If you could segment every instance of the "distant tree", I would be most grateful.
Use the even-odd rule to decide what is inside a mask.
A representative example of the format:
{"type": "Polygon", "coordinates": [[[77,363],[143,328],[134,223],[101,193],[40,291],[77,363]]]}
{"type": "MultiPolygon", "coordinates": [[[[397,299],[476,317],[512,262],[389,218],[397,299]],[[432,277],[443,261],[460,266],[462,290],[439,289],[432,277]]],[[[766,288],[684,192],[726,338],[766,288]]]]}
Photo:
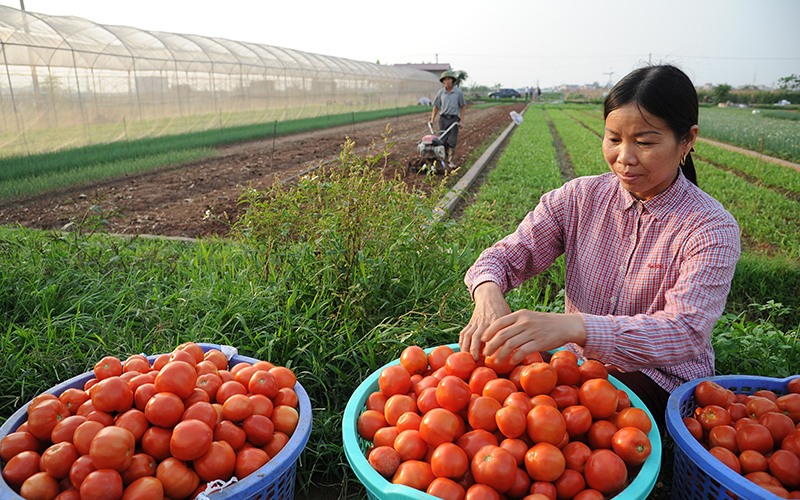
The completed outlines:
{"type": "Polygon", "coordinates": [[[463,86],[468,78],[468,73],[465,71],[461,70],[453,72],[456,76],[455,83],[454,81],[454,86],[460,87],[463,86]]]}
{"type": "Polygon", "coordinates": [[[787,77],[783,77],[778,79],[778,88],[782,90],[795,91],[800,90],[800,75],[795,75],[793,74],[787,77]]]}
{"type": "Polygon", "coordinates": [[[714,100],[715,104],[716,103],[728,102],[730,94],[731,86],[727,84],[720,84],[722,85],[715,86],[713,90],[714,100]]]}

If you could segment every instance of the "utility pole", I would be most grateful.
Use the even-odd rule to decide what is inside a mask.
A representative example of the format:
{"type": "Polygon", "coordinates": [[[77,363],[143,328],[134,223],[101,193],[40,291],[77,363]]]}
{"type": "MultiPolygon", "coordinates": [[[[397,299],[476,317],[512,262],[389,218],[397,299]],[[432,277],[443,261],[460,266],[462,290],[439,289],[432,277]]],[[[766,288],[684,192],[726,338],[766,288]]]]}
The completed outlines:
{"type": "Polygon", "coordinates": [[[652,65],[651,64],[652,53],[649,53],[648,60],[648,65],[652,65]]]}
{"type": "Polygon", "coordinates": [[[22,12],[23,11],[25,11],[24,0],[20,0],[20,4],[22,12]]]}
{"type": "Polygon", "coordinates": [[[613,82],[613,75],[614,73],[612,68],[611,67],[609,72],[605,72],[602,74],[607,75],[609,75],[609,81],[607,85],[607,87],[611,87],[613,82]]]}
{"type": "Polygon", "coordinates": [[[439,53],[435,54],[435,61],[437,65],[438,63],[438,54],[439,53]]]}

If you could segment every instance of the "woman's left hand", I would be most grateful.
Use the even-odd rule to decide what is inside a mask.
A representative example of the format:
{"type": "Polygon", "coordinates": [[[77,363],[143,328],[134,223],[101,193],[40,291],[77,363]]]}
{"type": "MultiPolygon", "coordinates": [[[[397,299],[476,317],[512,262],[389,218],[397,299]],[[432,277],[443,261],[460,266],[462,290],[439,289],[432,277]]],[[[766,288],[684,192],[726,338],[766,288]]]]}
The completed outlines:
{"type": "Polygon", "coordinates": [[[587,337],[582,317],[578,314],[566,314],[535,312],[528,310],[518,310],[494,321],[486,328],[481,337],[481,341],[485,343],[483,354],[487,356],[495,354],[497,359],[502,362],[510,357],[512,363],[518,363],[532,352],[556,349],[570,342],[583,346],[587,337]]]}

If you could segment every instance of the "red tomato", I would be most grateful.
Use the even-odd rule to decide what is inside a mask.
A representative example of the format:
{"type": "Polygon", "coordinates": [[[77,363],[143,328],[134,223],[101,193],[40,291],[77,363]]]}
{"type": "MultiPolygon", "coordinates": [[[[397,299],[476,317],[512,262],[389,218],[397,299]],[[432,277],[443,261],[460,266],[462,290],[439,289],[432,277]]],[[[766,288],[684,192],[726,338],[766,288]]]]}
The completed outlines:
{"type": "Polygon", "coordinates": [[[524,456],[528,449],[528,445],[522,439],[506,438],[498,445],[508,450],[514,457],[517,463],[518,467],[522,467],[524,463],[524,456]]]}
{"type": "Polygon", "coordinates": [[[736,439],[738,447],[740,452],[751,449],[755,450],[765,455],[772,451],[774,443],[772,436],[768,429],[762,425],[758,424],[752,424],[743,427],[737,430],[736,439]]]}
{"type": "Polygon", "coordinates": [[[156,393],[154,384],[150,383],[146,383],[138,387],[134,393],[134,403],[137,409],[144,411],[146,405],[149,401],[156,393]]]}
{"type": "Polygon", "coordinates": [[[608,371],[603,363],[596,360],[591,360],[591,359],[583,362],[579,367],[581,374],[581,386],[588,380],[597,378],[608,379],[608,371]]]}
{"type": "Polygon", "coordinates": [[[465,381],[469,380],[470,376],[477,365],[475,360],[469,352],[463,351],[453,353],[445,360],[445,370],[447,374],[458,377],[465,381]]]}
{"type": "Polygon", "coordinates": [[[741,474],[745,475],[750,473],[760,471],[765,473],[768,469],[768,463],[764,455],[754,450],[746,450],[739,455],[739,460],[741,467],[741,474]]]}
{"type": "Polygon", "coordinates": [[[594,451],[587,461],[585,468],[585,478],[589,487],[607,495],[618,492],[625,487],[628,475],[627,467],[622,459],[611,450],[604,449],[594,451]]]}
{"type": "Polygon", "coordinates": [[[195,363],[199,363],[205,359],[205,353],[200,346],[193,342],[189,341],[190,342],[185,342],[176,347],[175,351],[180,351],[182,350],[186,351],[192,355],[195,361],[195,363]]]}
{"type": "Polygon", "coordinates": [[[217,401],[217,392],[222,384],[222,380],[218,374],[208,373],[199,375],[198,376],[194,386],[204,391],[209,396],[209,402],[217,401]]]}
{"type": "Polygon", "coordinates": [[[412,429],[419,430],[422,418],[418,413],[409,411],[401,415],[398,419],[396,425],[399,433],[403,430],[412,429]]]}
{"type": "Polygon", "coordinates": [[[419,431],[411,430],[407,430],[398,434],[393,446],[395,450],[399,453],[403,462],[411,460],[422,460],[425,456],[428,449],[428,445],[421,435],[419,431]]]}
{"type": "Polygon", "coordinates": [[[582,474],[572,469],[565,469],[561,476],[554,482],[557,490],[557,496],[560,498],[574,498],[577,494],[585,489],[586,484],[582,474]]]}
{"type": "Polygon", "coordinates": [[[89,396],[85,390],[73,388],[68,388],[57,398],[65,405],[72,415],[76,414],[79,407],[85,402],[89,400],[89,396]]]}
{"type": "Polygon", "coordinates": [[[800,475],[797,474],[800,469],[800,458],[795,453],[785,450],[776,450],[769,458],[768,462],[769,468],[769,472],[774,476],[788,489],[797,489],[800,485],[800,475]]]}
{"type": "Polygon", "coordinates": [[[151,397],[147,403],[144,410],[145,416],[150,423],[159,427],[170,428],[178,423],[185,409],[182,400],[175,394],[168,392],[160,392],[151,397]]]}
{"type": "Polygon", "coordinates": [[[133,482],[124,490],[122,500],[163,500],[164,496],[163,487],[160,481],[154,477],[141,477],[133,482]]]}
{"type": "Polygon", "coordinates": [[[463,476],[469,468],[470,462],[464,450],[455,444],[450,442],[446,442],[437,446],[434,450],[431,456],[430,462],[433,474],[437,477],[457,478],[463,476]]]}
{"type": "Polygon", "coordinates": [[[197,363],[193,355],[187,352],[183,351],[174,351],[170,353],[169,362],[172,363],[176,361],[181,361],[186,362],[191,365],[195,367],[197,363]]]}
{"type": "Polygon", "coordinates": [[[275,431],[280,431],[290,436],[294,433],[299,421],[299,415],[296,409],[288,406],[277,406],[273,409],[273,413],[271,419],[274,425],[275,431]]]}
{"type": "Polygon", "coordinates": [[[174,361],[166,364],[159,372],[154,382],[157,393],[169,392],[174,394],[182,400],[188,398],[191,394],[195,386],[197,378],[197,373],[194,366],[184,361],[174,361]]]}
{"type": "Polygon", "coordinates": [[[70,469],[69,476],[70,481],[73,486],[74,487],[79,489],[82,482],[88,474],[96,470],[89,454],[81,456],[75,461],[70,469]]]}
{"type": "Polygon", "coordinates": [[[150,426],[150,424],[143,412],[137,409],[130,409],[116,417],[114,425],[129,430],[134,436],[136,442],[139,442],[144,433],[150,426]]]}
{"type": "Polygon", "coordinates": [[[524,434],[527,428],[526,415],[518,406],[504,406],[496,411],[495,416],[496,426],[503,435],[508,438],[516,438],[524,434]]]}
{"type": "Polygon", "coordinates": [[[611,417],[616,411],[619,396],[616,388],[608,380],[600,378],[585,381],[578,390],[580,403],[588,408],[595,420],[603,419],[611,417]]]}
{"type": "Polygon", "coordinates": [[[535,497],[531,499],[524,499],[527,500],[556,500],[557,496],[557,491],[555,487],[551,482],[538,481],[531,484],[530,495],[542,495],[539,497],[535,497]]]}
{"type": "Polygon", "coordinates": [[[634,427],[623,427],[616,432],[612,439],[612,447],[615,453],[621,457],[626,465],[634,467],[643,464],[650,455],[651,451],[651,444],[649,438],[641,429],[634,427]]]}
{"type": "Polygon", "coordinates": [[[722,425],[712,428],[708,435],[708,446],[711,447],[721,446],[730,450],[734,453],[738,455],[739,453],[738,445],[736,441],[736,436],[737,432],[731,425],[722,425]]]}
{"type": "MultiPolygon", "coordinates": [[[[185,409],[185,410],[181,417],[181,421],[192,419],[197,419],[207,424],[212,429],[217,425],[217,413],[212,404],[205,402],[198,402],[185,409]]],[[[270,408],[270,414],[271,412],[271,406],[270,408]]]]}
{"type": "Polygon", "coordinates": [[[535,445],[529,449],[525,456],[525,468],[533,481],[541,481],[552,482],[559,478],[566,468],[566,463],[565,458],[561,450],[555,446],[546,442],[542,442],[535,445]]]}
{"type": "Polygon", "coordinates": [[[557,446],[563,438],[566,431],[566,423],[564,418],[557,408],[545,404],[534,406],[527,416],[527,434],[534,443],[546,442],[557,446]]]}
{"type": "Polygon", "coordinates": [[[268,370],[270,374],[272,374],[278,384],[278,388],[294,388],[296,381],[296,377],[294,373],[288,368],[281,366],[276,366],[268,370]]]}
{"type": "Polygon", "coordinates": [[[517,468],[516,461],[511,453],[507,450],[498,446],[490,445],[483,447],[476,452],[471,462],[471,471],[476,483],[488,485],[501,493],[508,491],[514,483],[517,468]]]}
{"type": "Polygon", "coordinates": [[[122,498],[123,490],[123,482],[118,471],[110,469],[99,469],[88,474],[82,482],[80,488],[81,500],[100,500],[117,499],[122,498]]]}
{"type": "Polygon", "coordinates": [[[606,420],[599,420],[594,422],[587,433],[587,443],[593,450],[604,449],[611,449],[613,436],[619,429],[613,424],[606,420]]]}
{"type": "Polygon", "coordinates": [[[198,458],[204,454],[209,448],[213,440],[213,431],[207,424],[199,420],[193,419],[189,419],[180,422],[174,427],[170,441],[170,451],[172,456],[183,461],[190,461],[198,458]]]}
{"type": "Polygon", "coordinates": [[[790,393],[777,398],[776,403],[780,411],[792,419],[795,425],[800,423],[800,394],[794,393],[790,393]]]}
{"type": "Polygon", "coordinates": [[[799,376],[790,380],[787,385],[787,389],[788,389],[790,393],[800,393],[800,376],[799,376]]]}
{"type": "Polygon", "coordinates": [[[52,431],[59,422],[71,415],[71,413],[63,403],[54,396],[38,402],[32,408],[29,404],[28,411],[28,431],[41,441],[49,441],[52,431]]]}
{"type": "Polygon", "coordinates": [[[531,397],[542,394],[546,395],[550,393],[557,384],[558,378],[558,373],[552,365],[542,362],[534,363],[522,369],[520,373],[520,382],[523,390],[531,397]]]}
{"type": "Polygon", "coordinates": [[[503,402],[503,406],[515,406],[520,409],[525,416],[532,408],[531,399],[526,393],[522,392],[513,392],[507,396],[503,402]]]}
{"type": "Polygon", "coordinates": [[[262,415],[251,415],[242,422],[242,428],[246,433],[247,437],[247,441],[257,447],[265,446],[267,444],[271,441],[274,435],[274,425],[270,419],[262,415]]]}
{"type": "Polygon", "coordinates": [[[94,365],[94,375],[99,381],[110,377],[122,375],[123,369],[121,361],[117,358],[113,356],[105,356],[94,365]]]}
{"type": "Polygon", "coordinates": [[[794,430],[795,425],[790,417],[782,413],[771,412],[763,414],[758,420],[758,423],[766,427],[770,432],[776,446],[780,444],[785,437],[794,430]]]}
{"type": "Polygon", "coordinates": [[[501,403],[491,397],[479,396],[470,402],[468,408],[468,419],[470,426],[474,429],[483,429],[493,433],[497,428],[496,413],[502,408],[501,403]]]}
{"type": "Polygon", "coordinates": [[[455,352],[450,347],[443,345],[435,348],[429,352],[428,357],[428,362],[432,371],[435,371],[439,369],[444,367],[446,362],[447,358],[455,352]]]}
{"type": "Polygon", "coordinates": [[[285,446],[289,439],[287,435],[279,431],[276,431],[272,440],[267,445],[261,448],[271,457],[269,458],[274,458],[285,446]]]}
{"type": "Polygon", "coordinates": [[[786,450],[791,451],[800,456],[800,429],[796,429],[785,437],[783,441],[780,444],[780,448],[786,450]]]}
{"type": "Polygon", "coordinates": [[[705,432],[709,432],[713,427],[721,425],[730,425],[732,421],[730,414],[723,407],[715,405],[709,405],[702,408],[696,417],[705,432]]]}
{"type": "Polygon", "coordinates": [[[652,427],[652,423],[645,410],[639,408],[629,407],[618,412],[615,418],[615,423],[618,428],[629,427],[635,427],[641,429],[645,434],[649,433],[652,427]]]}
{"type": "Polygon", "coordinates": [[[709,453],[720,461],[727,466],[739,474],[741,473],[741,466],[737,456],[727,448],[717,447],[713,447],[709,449],[709,453]]]}
{"type": "Polygon", "coordinates": [[[696,400],[699,407],[704,407],[710,405],[714,405],[722,407],[726,406],[727,399],[728,397],[727,390],[715,382],[708,380],[704,380],[696,386],[694,394],[696,400]]]}
{"type": "Polygon", "coordinates": [[[30,477],[40,471],[40,454],[34,451],[22,451],[11,458],[5,465],[2,471],[3,478],[11,487],[17,489],[30,477]]]}
{"type": "Polygon", "coordinates": [[[39,472],[26,479],[20,488],[20,495],[26,499],[54,499],[60,492],[58,481],[54,478],[45,472],[39,472]]]}
{"type": "Polygon", "coordinates": [[[227,420],[223,420],[214,428],[214,441],[225,441],[229,443],[234,450],[240,450],[245,443],[246,439],[246,432],[238,426],[227,420]]]}
{"type": "Polygon", "coordinates": [[[490,368],[484,366],[482,367],[476,367],[472,372],[469,378],[469,384],[472,393],[482,395],[483,389],[487,382],[498,378],[496,372],[490,368]]]}
{"type": "Polygon", "coordinates": [[[226,357],[224,353],[217,349],[211,349],[205,353],[203,359],[211,361],[216,366],[218,370],[226,370],[228,367],[228,362],[226,357]]]}
{"type": "Polygon", "coordinates": [[[151,427],[145,431],[141,441],[141,447],[144,452],[155,460],[159,462],[171,456],[170,447],[170,441],[173,430],[159,427],[151,427]]]}
{"type": "Polygon", "coordinates": [[[575,387],[564,385],[558,385],[547,395],[554,400],[559,410],[563,411],[565,408],[579,404],[579,398],[577,389],[575,387]]]}
{"type": "Polygon", "coordinates": [[[576,386],[580,384],[581,379],[581,375],[577,361],[566,357],[560,357],[550,361],[550,365],[555,368],[558,376],[557,385],[576,386]]]}
{"type": "Polygon", "coordinates": [[[565,424],[565,428],[570,437],[578,436],[587,433],[591,426],[593,421],[589,409],[581,405],[574,405],[563,409],[562,414],[565,424]]]}
{"type": "Polygon", "coordinates": [[[419,435],[427,444],[435,448],[443,443],[452,442],[458,429],[458,417],[450,411],[443,408],[435,408],[428,412],[421,418],[419,426],[419,435]]]}
{"type": "Polygon", "coordinates": [[[3,462],[7,462],[14,456],[23,451],[39,451],[40,442],[30,433],[26,431],[21,432],[17,431],[9,434],[0,441],[0,458],[3,462]]]}
{"type": "Polygon", "coordinates": [[[397,394],[388,398],[384,408],[384,414],[386,421],[389,425],[395,425],[400,416],[407,412],[417,412],[418,409],[416,401],[411,396],[404,394],[397,394]]]}
{"type": "Polygon", "coordinates": [[[421,414],[425,414],[435,408],[441,408],[441,406],[436,398],[436,387],[428,387],[419,394],[416,402],[418,409],[421,414]]]}
{"type": "Polygon", "coordinates": [[[181,461],[175,458],[171,457],[161,462],[157,467],[156,476],[163,485],[165,496],[172,498],[185,498],[192,494],[199,484],[199,477],[197,473],[190,469],[181,461]]]}
{"type": "Polygon", "coordinates": [[[265,370],[255,370],[248,383],[248,389],[251,394],[259,394],[264,395],[269,398],[274,398],[278,393],[278,386],[277,382],[272,374],[265,370]]]}
{"type": "Polygon", "coordinates": [[[170,359],[170,353],[166,353],[158,356],[156,358],[153,362],[152,367],[153,371],[159,371],[168,363],[170,359]]]}
{"type": "Polygon", "coordinates": [[[498,446],[499,443],[496,437],[491,433],[487,431],[478,429],[467,432],[457,439],[456,444],[464,450],[468,458],[471,462],[476,452],[481,448],[488,445],[498,446]]]}
{"type": "Polygon", "coordinates": [[[583,474],[584,474],[586,462],[593,452],[585,443],[578,441],[572,441],[566,445],[561,450],[565,460],[565,468],[575,470],[583,474]]]}
{"type": "Polygon", "coordinates": [[[503,378],[496,378],[498,379],[489,380],[484,386],[482,396],[492,397],[502,404],[511,394],[517,392],[517,388],[510,380],[503,378]]]}
{"type": "Polygon", "coordinates": [[[71,467],[79,455],[73,444],[66,442],[62,442],[53,445],[47,448],[41,456],[40,461],[40,467],[42,471],[47,473],[57,479],[62,479],[68,476],[71,467]]]}
{"type": "Polygon", "coordinates": [[[373,440],[373,444],[375,447],[386,446],[392,447],[395,440],[397,436],[401,431],[395,426],[390,426],[379,429],[375,432],[373,440]]]}
{"type": "Polygon", "coordinates": [[[493,488],[484,484],[472,484],[466,492],[464,499],[467,500],[501,500],[500,494],[493,488]]]}
{"type": "Polygon", "coordinates": [[[617,390],[619,397],[617,411],[618,412],[631,407],[631,403],[628,394],[622,388],[617,390]]]}
{"type": "Polygon", "coordinates": [[[445,376],[438,384],[436,390],[436,400],[442,407],[454,413],[457,413],[466,407],[469,402],[472,393],[469,386],[465,381],[458,377],[452,376],[445,376]]]}
{"type": "Polygon", "coordinates": [[[127,469],[120,474],[125,485],[129,485],[143,477],[155,477],[157,465],[156,461],[152,457],[145,453],[138,453],[132,456],[131,464],[127,469]]]}
{"type": "MultiPolygon", "coordinates": [[[[235,451],[229,443],[225,441],[214,441],[209,446],[205,453],[199,457],[193,460],[192,465],[194,470],[203,481],[210,482],[217,479],[227,481],[231,478],[236,468],[237,458],[235,451]]],[[[257,450],[265,454],[267,454],[258,448],[247,448],[257,450]]],[[[246,448],[239,453],[247,452],[246,448]]],[[[256,451],[252,455],[259,455],[256,451]]]]}
{"type": "Polygon", "coordinates": [[[392,483],[397,484],[402,484],[422,491],[426,491],[430,484],[434,481],[435,477],[432,472],[430,464],[416,460],[411,460],[401,462],[392,478],[392,483]]]}
{"type": "Polygon", "coordinates": [[[388,398],[397,394],[406,395],[411,389],[411,381],[409,372],[401,365],[393,365],[384,368],[379,375],[379,387],[381,392],[388,398]]]}
{"type": "Polygon", "coordinates": [[[531,485],[531,478],[522,468],[518,467],[515,470],[515,479],[510,489],[506,493],[507,496],[513,498],[521,498],[525,496],[529,493],[531,485]]]}
{"type": "Polygon", "coordinates": [[[252,414],[253,410],[253,404],[248,396],[241,394],[234,394],[225,400],[222,410],[223,419],[229,420],[236,423],[241,422],[252,414]]]}
{"type": "Polygon", "coordinates": [[[698,441],[702,440],[703,432],[702,425],[695,418],[689,417],[684,417],[682,420],[687,429],[694,438],[698,441]]]}
{"type": "Polygon", "coordinates": [[[123,471],[129,467],[133,456],[136,442],[132,433],[126,429],[119,427],[112,426],[110,427],[105,427],[99,431],[91,442],[89,453],[92,459],[94,465],[98,470],[105,469],[113,469],[119,472],[123,471]]]}
{"type": "Polygon", "coordinates": [[[234,475],[240,480],[243,478],[248,476],[266,464],[270,459],[268,454],[261,449],[257,448],[248,448],[242,450],[236,457],[234,472],[234,475]]]}
{"type": "Polygon", "coordinates": [[[465,496],[465,491],[463,487],[454,481],[450,479],[442,477],[438,477],[430,484],[426,492],[428,494],[444,500],[464,500],[465,496]]]}
{"type": "Polygon", "coordinates": [[[410,375],[421,374],[428,369],[428,362],[427,355],[421,347],[412,345],[404,349],[400,357],[400,364],[407,370],[410,375]]]}

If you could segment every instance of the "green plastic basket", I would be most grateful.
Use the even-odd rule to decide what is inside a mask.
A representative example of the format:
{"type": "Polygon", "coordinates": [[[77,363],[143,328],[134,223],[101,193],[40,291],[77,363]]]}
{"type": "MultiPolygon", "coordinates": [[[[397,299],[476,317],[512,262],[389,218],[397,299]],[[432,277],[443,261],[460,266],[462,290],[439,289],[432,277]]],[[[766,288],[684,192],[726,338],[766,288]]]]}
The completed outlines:
{"type": "MultiPolygon", "coordinates": [[[[368,396],[379,389],[378,381],[381,370],[388,366],[399,364],[398,358],[373,373],[358,386],[346,405],[343,421],[343,437],[345,454],[352,469],[367,490],[368,497],[373,500],[438,500],[436,497],[407,486],[393,484],[382,476],[369,464],[364,453],[370,444],[359,437],[357,430],[357,419],[365,408],[368,396]]],[[[633,407],[643,408],[654,424],[648,436],[651,442],[651,453],[630,485],[613,498],[620,500],[646,500],[657,480],[660,471],[662,448],[660,432],[650,412],[640,398],[616,378],[609,376],[609,380],[614,386],[627,392],[633,407]]],[[[458,344],[448,345],[455,351],[459,350],[458,344]]],[[[434,348],[428,348],[425,353],[429,352],[434,348]]]]}

